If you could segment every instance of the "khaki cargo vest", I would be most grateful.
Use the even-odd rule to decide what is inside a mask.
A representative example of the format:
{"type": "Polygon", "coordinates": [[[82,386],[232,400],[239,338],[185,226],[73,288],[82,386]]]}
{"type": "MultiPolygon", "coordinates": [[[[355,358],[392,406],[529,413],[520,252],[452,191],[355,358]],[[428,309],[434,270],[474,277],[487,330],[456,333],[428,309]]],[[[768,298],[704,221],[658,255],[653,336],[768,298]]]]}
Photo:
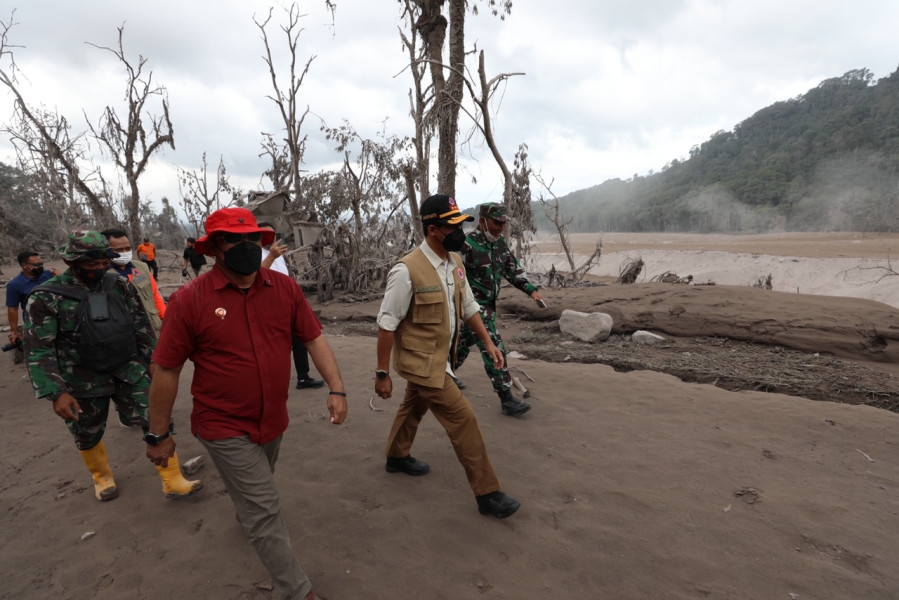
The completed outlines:
{"type": "MultiPolygon", "coordinates": [[[[442,388],[451,344],[447,296],[440,276],[420,247],[400,260],[408,267],[412,284],[413,297],[407,314],[395,331],[394,368],[404,379],[428,387],[442,388]]],[[[449,253],[457,266],[453,273],[455,284],[454,294],[456,310],[456,333],[460,331],[465,289],[467,282],[461,257],[455,253],[449,253]]],[[[452,351],[454,355],[456,350],[454,344],[452,351]]]]}
{"type": "Polygon", "coordinates": [[[158,338],[162,324],[162,320],[155,302],[151,278],[152,278],[152,272],[147,264],[138,260],[131,260],[132,263],[140,273],[140,275],[131,275],[130,280],[138,292],[142,304],[147,314],[154,332],[158,338]]]}

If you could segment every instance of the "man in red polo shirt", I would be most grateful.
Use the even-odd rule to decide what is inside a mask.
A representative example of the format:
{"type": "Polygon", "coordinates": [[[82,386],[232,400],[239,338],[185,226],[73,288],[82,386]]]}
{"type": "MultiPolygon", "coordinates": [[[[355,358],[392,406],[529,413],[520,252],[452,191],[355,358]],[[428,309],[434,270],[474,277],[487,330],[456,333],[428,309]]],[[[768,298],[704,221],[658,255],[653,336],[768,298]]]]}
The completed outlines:
{"type": "Polygon", "coordinates": [[[287,403],[290,377],[290,353],[293,335],[299,337],[329,388],[327,404],[332,424],[342,424],[347,416],[346,396],[337,361],[317,319],[298,285],[289,277],[261,267],[261,245],[271,244],[276,233],[259,228],[251,211],[241,208],[225,208],[211,214],[205,224],[206,236],[195,242],[196,251],[217,258],[213,268],[172,294],[153,360],[156,366],[150,391],[150,429],[146,437],[148,458],[157,465],[165,465],[176,449],[174,440],[166,434],[177,392],[180,372],[187,359],[193,362],[191,431],[208,450],[231,497],[240,522],[272,578],[274,586],[285,600],[315,600],[309,580],[297,562],[280,509],[279,492],[272,476],[282,436],[288,425],[287,403]]]}

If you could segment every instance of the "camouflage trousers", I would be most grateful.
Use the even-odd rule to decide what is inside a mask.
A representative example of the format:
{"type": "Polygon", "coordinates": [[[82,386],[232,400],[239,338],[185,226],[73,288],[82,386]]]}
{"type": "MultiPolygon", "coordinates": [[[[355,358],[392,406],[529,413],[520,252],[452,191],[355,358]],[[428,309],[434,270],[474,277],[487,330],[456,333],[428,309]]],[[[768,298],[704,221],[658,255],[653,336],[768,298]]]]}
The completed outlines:
{"type": "MultiPolygon", "coordinates": [[[[453,372],[460,367],[469,355],[471,346],[477,345],[481,352],[485,370],[491,382],[495,392],[499,393],[510,389],[512,382],[511,375],[506,365],[501,369],[496,368],[492,356],[487,352],[484,344],[467,324],[463,323],[459,337],[456,359],[452,366],[453,372]]],[[[495,308],[490,306],[486,307],[482,306],[480,310],[481,317],[493,343],[502,351],[504,363],[505,365],[507,352],[503,341],[497,330],[495,308]]]]}
{"type": "Polygon", "coordinates": [[[105,431],[111,401],[115,406],[119,421],[127,427],[140,425],[145,433],[149,428],[149,395],[150,379],[148,374],[135,384],[130,384],[115,380],[115,392],[111,395],[92,397],[76,397],[82,410],[78,420],[69,419],[64,422],[73,436],[78,450],[87,450],[94,447],[102,440],[105,431]]]}

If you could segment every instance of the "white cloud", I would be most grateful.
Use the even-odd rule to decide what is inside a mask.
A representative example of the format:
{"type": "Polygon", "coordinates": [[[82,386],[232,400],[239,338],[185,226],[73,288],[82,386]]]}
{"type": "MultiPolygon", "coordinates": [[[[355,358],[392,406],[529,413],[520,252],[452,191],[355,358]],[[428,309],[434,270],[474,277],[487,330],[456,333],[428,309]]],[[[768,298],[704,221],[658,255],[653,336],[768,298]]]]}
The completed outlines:
{"type": "MultiPolygon", "coordinates": [[[[497,99],[496,134],[509,163],[521,142],[527,142],[533,167],[555,181],[554,191],[560,195],[616,177],[625,178],[659,169],[721,129],[729,129],[768,104],[800,95],[823,80],[856,68],[869,68],[879,79],[899,67],[898,3],[864,0],[848,3],[838,0],[645,0],[637,3],[618,0],[516,0],[511,15],[501,22],[484,11],[467,19],[466,44],[485,50],[488,74],[526,72],[510,79],[497,99]]],[[[260,34],[252,18],[265,19],[271,3],[258,0],[158,0],[154,2],[31,0],[18,8],[11,41],[22,46],[15,57],[25,76],[22,89],[28,99],[58,110],[80,127],[84,110],[94,122],[107,104],[122,100],[122,72],[113,55],[86,43],[116,47],[118,26],[125,25],[124,46],[129,58],[145,56],[157,82],[169,90],[177,148],[156,158],[142,185],[147,197],[177,196],[176,168],[197,169],[204,150],[211,168],[222,155],[231,176],[244,187],[257,187],[266,162],[258,157],[262,130],[278,135],[281,125],[273,102],[260,34]]],[[[396,30],[401,23],[398,2],[342,1],[333,24],[322,0],[303,1],[298,69],[316,54],[302,90],[301,105],[309,105],[307,169],[331,165],[337,158],[319,130],[319,117],[332,127],[347,119],[362,135],[373,136],[384,127],[399,135],[409,135],[406,58],[396,30]]],[[[481,143],[464,148],[456,193],[463,207],[498,197],[502,189],[499,170],[481,143]]],[[[271,30],[273,52],[284,58],[281,5],[274,9],[271,30]]],[[[0,121],[12,113],[10,94],[0,92],[0,121]]],[[[0,139],[0,160],[10,161],[9,145],[0,139]]]]}

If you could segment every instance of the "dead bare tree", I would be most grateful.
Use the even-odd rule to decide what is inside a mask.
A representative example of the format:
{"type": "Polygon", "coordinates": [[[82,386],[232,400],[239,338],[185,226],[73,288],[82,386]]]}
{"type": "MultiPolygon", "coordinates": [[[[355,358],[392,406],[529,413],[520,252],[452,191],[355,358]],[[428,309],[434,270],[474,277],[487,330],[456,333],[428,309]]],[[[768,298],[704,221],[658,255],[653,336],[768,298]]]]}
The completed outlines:
{"type": "Polygon", "coordinates": [[[13,50],[19,47],[11,42],[10,33],[15,25],[13,12],[9,20],[0,22],[0,82],[12,93],[14,100],[14,116],[11,125],[4,126],[2,131],[8,135],[15,149],[19,166],[22,170],[34,176],[47,185],[39,187],[64,230],[71,226],[70,218],[75,216],[75,208],[81,208],[82,201],[87,212],[102,221],[114,222],[107,183],[98,169],[90,164],[86,158],[84,133],[72,133],[71,126],[66,118],[56,113],[29,105],[19,88],[18,72],[13,50]]]}
{"type": "Polygon", "coordinates": [[[576,283],[581,281],[587,274],[592,266],[597,262],[598,262],[602,252],[602,240],[600,237],[596,243],[592,254],[578,267],[571,273],[572,280],[576,283]]]}
{"type": "Polygon", "coordinates": [[[380,284],[384,274],[405,249],[405,244],[397,245],[396,229],[391,230],[390,244],[385,244],[385,237],[391,228],[391,219],[405,199],[403,192],[404,178],[397,156],[405,152],[410,140],[380,133],[380,140],[366,139],[359,135],[348,122],[340,126],[333,128],[322,125],[327,139],[336,143],[336,150],[343,155],[343,165],[333,182],[331,202],[333,208],[340,207],[351,214],[351,222],[339,230],[332,240],[334,256],[338,259],[330,264],[331,278],[334,285],[353,293],[373,288],[380,284]]]}
{"type": "Polygon", "coordinates": [[[56,237],[66,234],[73,226],[89,224],[94,218],[98,222],[117,222],[107,182],[100,170],[93,166],[88,158],[83,134],[71,135],[70,125],[64,117],[52,112],[19,104],[17,108],[14,123],[2,129],[8,136],[15,149],[18,167],[31,176],[37,184],[36,191],[42,204],[51,220],[47,232],[56,237]]]}
{"type": "Polygon", "coordinates": [[[475,114],[470,115],[475,126],[479,130],[502,174],[504,184],[503,201],[513,219],[510,237],[516,241],[516,250],[520,257],[528,249],[524,234],[535,231],[531,207],[530,180],[531,171],[527,159],[527,147],[524,143],[520,145],[514,159],[514,173],[508,166],[495,138],[490,104],[498,89],[512,77],[525,74],[523,72],[503,73],[495,76],[488,81],[486,72],[484,51],[480,51],[478,69],[478,88],[467,78],[463,79],[476,106],[475,114]]]}
{"type": "Polygon", "coordinates": [[[576,270],[574,259],[571,251],[570,240],[568,232],[568,227],[572,221],[573,217],[564,218],[561,214],[558,199],[551,189],[553,182],[546,183],[541,174],[533,174],[535,179],[551,197],[551,200],[547,200],[541,192],[538,199],[544,210],[545,215],[554,225],[558,234],[561,246],[566,256],[571,272],[576,270]]]}
{"type": "MultiPolygon", "coordinates": [[[[271,22],[273,9],[269,10],[268,16],[261,22],[254,17],[254,22],[260,31],[265,48],[264,60],[269,70],[273,91],[272,95],[267,96],[278,108],[284,127],[283,150],[279,149],[271,134],[265,133],[267,141],[263,143],[264,153],[272,157],[274,166],[284,163],[280,168],[287,167],[282,171],[274,174],[273,179],[278,185],[277,190],[286,190],[293,193],[294,203],[299,198],[298,187],[301,180],[300,168],[305,150],[306,138],[302,131],[304,121],[309,112],[308,105],[302,112],[299,106],[299,92],[310,67],[316,56],[312,55],[301,68],[297,62],[297,57],[299,38],[303,30],[299,25],[302,16],[296,3],[292,3],[287,12],[287,24],[280,27],[286,38],[290,56],[290,63],[285,86],[280,83],[278,77],[278,69],[273,57],[267,28],[271,22]]],[[[299,207],[305,212],[310,212],[308,207],[299,207]]]]}
{"type": "Polygon", "coordinates": [[[270,161],[271,166],[263,172],[263,176],[269,179],[272,184],[273,191],[283,191],[288,192],[290,185],[290,175],[291,171],[290,160],[290,155],[285,145],[279,143],[273,138],[272,134],[263,132],[262,152],[257,156],[262,157],[267,157],[270,161]]]}
{"type": "Polygon", "coordinates": [[[478,78],[479,87],[476,89],[473,83],[467,78],[462,78],[476,107],[476,114],[472,116],[472,120],[482,135],[494,159],[502,174],[504,183],[503,201],[507,206],[512,194],[512,173],[499,149],[494,135],[490,102],[500,85],[504,84],[510,77],[526,75],[522,72],[506,73],[498,74],[488,81],[486,73],[484,50],[479,51],[478,78]]]}
{"type": "MultiPolygon", "coordinates": [[[[443,48],[446,38],[448,22],[441,12],[445,0],[414,0],[419,12],[415,25],[424,43],[424,51],[428,57],[429,70],[433,92],[433,118],[438,131],[438,175],[437,188],[440,193],[455,195],[456,152],[455,143],[457,132],[456,127],[459,103],[462,99],[462,78],[454,78],[453,84],[457,89],[449,87],[444,71],[443,48]]],[[[464,46],[454,45],[451,41],[450,59],[449,64],[453,67],[453,59],[457,58],[455,65],[461,69],[464,58],[464,46]],[[463,52],[459,58],[454,54],[459,48],[463,52]]],[[[457,6],[463,3],[458,0],[452,0],[450,8],[451,14],[460,13],[464,25],[464,5],[460,10],[457,6]]],[[[464,35],[464,31],[458,28],[458,20],[455,29],[464,35]]]]}
{"type": "Polygon", "coordinates": [[[555,226],[560,240],[560,244],[566,256],[570,270],[570,277],[576,282],[582,279],[601,256],[602,248],[602,237],[598,238],[593,252],[580,266],[576,266],[572,252],[568,230],[568,225],[572,222],[573,217],[564,218],[561,214],[558,197],[551,191],[552,181],[547,184],[541,174],[533,174],[534,178],[552,198],[551,202],[541,193],[538,199],[543,207],[545,215],[555,226]]]}
{"type": "Polygon", "coordinates": [[[891,257],[888,254],[885,259],[886,266],[881,265],[869,266],[857,266],[837,273],[844,277],[851,271],[873,271],[875,274],[875,278],[871,280],[862,282],[860,285],[874,285],[878,284],[885,279],[889,277],[899,276],[899,271],[893,264],[891,257]]]}
{"type": "MultiPolygon", "coordinates": [[[[413,0],[403,0],[403,16],[406,20],[410,32],[408,37],[400,27],[398,31],[409,56],[409,69],[414,83],[409,92],[410,115],[412,116],[415,132],[411,142],[415,152],[414,159],[406,161],[403,166],[403,170],[410,213],[414,222],[419,221],[419,206],[430,194],[430,153],[431,141],[436,131],[434,120],[428,118],[428,107],[433,101],[433,86],[426,83],[425,78],[427,66],[427,57],[425,53],[425,46],[420,46],[420,30],[416,25],[416,12],[413,0]]],[[[422,239],[422,232],[416,231],[414,235],[419,243],[422,239]]]]}
{"type": "Polygon", "coordinates": [[[124,199],[126,217],[133,239],[141,239],[141,200],[139,181],[149,162],[150,157],[165,146],[175,149],[173,128],[169,113],[168,95],[165,87],[153,84],[153,71],[143,72],[148,59],[140,55],[135,65],[125,55],[123,42],[124,25],[118,28],[118,43],[116,49],[89,43],[95,47],[112,53],[126,70],[126,92],[127,108],[123,119],[113,107],[107,106],[96,127],[87,121],[93,136],[110,155],[123,175],[129,192],[124,199]],[[156,98],[160,101],[161,115],[155,116],[148,112],[147,104],[156,98]]]}
{"type": "Polygon", "coordinates": [[[524,256],[530,253],[530,243],[527,234],[536,232],[532,206],[532,195],[530,187],[532,172],[528,159],[528,148],[526,144],[522,143],[515,155],[511,194],[507,202],[508,213],[512,220],[510,236],[516,243],[516,253],[520,256],[524,256]]]}
{"type": "MultiPolygon", "coordinates": [[[[476,15],[479,3],[467,0],[412,0],[417,14],[414,25],[424,43],[423,51],[428,61],[433,93],[433,103],[431,109],[438,133],[438,192],[455,196],[457,157],[458,116],[464,95],[465,29],[465,16],[469,7],[476,15]],[[448,60],[443,61],[443,46],[449,31],[448,60]],[[440,11],[448,1],[449,21],[440,11]],[[448,78],[443,71],[449,71],[448,78]]],[[[485,0],[486,4],[494,16],[502,18],[511,11],[511,0],[485,0]]]]}
{"type": "Polygon", "coordinates": [[[200,234],[202,226],[211,213],[221,208],[233,205],[241,192],[233,187],[230,183],[222,156],[217,169],[214,188],[210,188],[206,152],[202,156],[202,168],[198,171],[189,171],[182,169],[178,169],[178,176],[179,194],[181,198],[181,206],[193,229],[193,234],[200,234]]]}

